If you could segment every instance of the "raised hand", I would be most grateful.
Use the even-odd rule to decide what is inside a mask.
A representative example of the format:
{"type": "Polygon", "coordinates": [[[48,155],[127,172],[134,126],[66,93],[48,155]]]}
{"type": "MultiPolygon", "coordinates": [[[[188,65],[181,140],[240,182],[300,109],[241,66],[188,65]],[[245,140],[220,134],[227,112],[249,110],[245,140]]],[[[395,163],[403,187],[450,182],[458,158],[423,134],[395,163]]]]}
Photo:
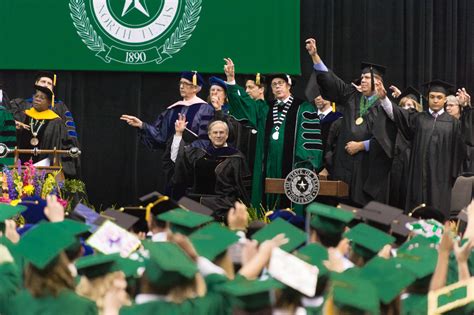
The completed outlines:
{"type": "Polygon", "coordinates": [[[64,211],[64,207],[57,201],[57,197],[54,195],[48,195],[46,198],[47,204],[44,210],[45,215],[51,223],[52,222],[59,222],[64,221],[65,214],[64,211]]]}
{"type": "Polygon", "coordinates": [[[223,103],[218,96],[211,96],[211,103],[214,108],[214,109],[218,111],[222,109],[223,103]]]}
{"type": "Polygon", "coordinates": [[[186,117],[184,114],[178,113],[178,118],[175,123],[175,131],[176,135],[182,135],[184,131],[186,128],[188,122],[186,122],[186,117]]]}
{"type": "Polygon", "coordinates": [[[473,248],[474,244],[469,240],[468,242],[467,240],[463,246],[459,246],[457,241],[454,244],[454,252],[456,259],[459,263],[464,263],[468,260],[473,248]]]}
{"type": "Polygon", "coordinates": [[[316,40],[313,38],[309,38],[305,40],[305,47],[308,52],[308,53],[310,56],[314,56],[317,55],[317,51],[316,40]]]}
{"type": "Polygon", "coordinates": [[[235,66],[231,58],[224,58],[225,63],[227,63],[224,66],[224,71],[225,73],[227,78],[227,82],[231,82],[235,80],[235,66]]]}
{"type": "Polygon", "coordinates": [[[229,228],[232,230],[246,230],[246,229],[248,225],[248,216],[247,207],[243,203],[236,201],[233,208],[232,206],[229,210],[227,219],[229,228]]]}
{"type": "Polygon", "coordinates": [[[469,94],[467,93],[465,88],[462,88],[457,90],[456,96],[458,99],[462,107],[467,106],[471,104],[471,98],[469,94]]]}
{"type": "Polygon", "coordinates": [[[392,94],[391,94],[393,98],[397,98],[403,93],[397,88],[399,87],[397,87],[393,85],[392,84],[389,88],[392,92],[392,94]]]}
{"type": "Polygon", "coordinates": [[[382,100],[386,98],[387,94],[387,92],[383,84],[380,80],[376,80],[375,85],[376,94],[378,95],[378,98],[382,100]]]}
{"type": "Polygon", "coordinates": [[[142,129],[143,125],[143,122],[135,116],[127,115],[123,114],[119,119],[124,121],[130,126],[142,129]]]}
{"type": "Polygon", "coordinates": [[[5,220],[5,237],[15,244],[19,242],[20,240],[20,236],[17,231],[16,229],[16,225],[15,221],[11,220],[5,220]]]}

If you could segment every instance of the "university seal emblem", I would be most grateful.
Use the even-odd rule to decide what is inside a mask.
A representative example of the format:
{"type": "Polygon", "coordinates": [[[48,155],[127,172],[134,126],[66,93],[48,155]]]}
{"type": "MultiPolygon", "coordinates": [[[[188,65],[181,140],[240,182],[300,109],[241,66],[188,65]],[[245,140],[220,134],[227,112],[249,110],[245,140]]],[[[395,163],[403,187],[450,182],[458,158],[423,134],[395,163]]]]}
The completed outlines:
{"type": "Polygon", "coordinates": [[[201,10],[202,0],[70,0],[69,5],[72,21],[81,40],[99,58],[107,63],[115,62],[124,64],[139,65],[150,63],[160,64],[171,58],[182,49],[190,38],[198,23],[201,10]]]}
{"type": "Polygon", "coordinates": [[[319,192],[320,184],[319,179],[316,174],[312,171],[308,169],[304,168],[297,168],[290,172],[285,179],[284,186],[284,190],[286,195],[290,200],[292,202],[298,204],[307,204],[313,201],[317,196],[319,192]]]}

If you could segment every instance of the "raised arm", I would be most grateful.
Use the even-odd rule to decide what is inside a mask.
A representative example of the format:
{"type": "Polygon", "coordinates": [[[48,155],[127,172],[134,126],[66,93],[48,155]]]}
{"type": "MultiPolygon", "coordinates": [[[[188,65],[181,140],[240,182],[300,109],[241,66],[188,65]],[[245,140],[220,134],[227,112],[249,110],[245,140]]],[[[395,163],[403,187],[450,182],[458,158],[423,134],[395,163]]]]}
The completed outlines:
{"type": "Polygon", "coordinates": [[[261,119],[266,119],[266,113],[263,113],[264,109],[263,106],[265,106],[264,102],[258,102],[250,97],[242,87],[236,84],[235,77],[235,66],[231,58],[225,58],[224,72],[225,72],[227,78],[228,92],[229,110],[230,114],[238,120],[242,120],[244,119],[248,121],[252,127],[257,128],[258,122],[261,119]]]}
{"type": "Polygon", "coordinates": [[[311,58],[313,62],[313,67],[316,72],[317,76],[317,81],[323,98],[337,103],[344,106],[345,100],[348,96],[356,91],[355,87],[350,84],[346,83],[326,67],[318,53],[316,41],[314,38],[310,38],[305,41],[307,51],[311,58]]]}

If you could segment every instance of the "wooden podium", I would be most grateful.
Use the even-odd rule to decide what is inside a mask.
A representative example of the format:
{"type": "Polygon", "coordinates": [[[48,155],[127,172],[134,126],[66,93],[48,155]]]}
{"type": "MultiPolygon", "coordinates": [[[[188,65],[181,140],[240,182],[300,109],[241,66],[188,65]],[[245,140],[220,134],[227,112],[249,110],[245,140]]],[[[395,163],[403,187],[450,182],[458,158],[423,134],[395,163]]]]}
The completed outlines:
{"type": "MultiPolygon", "coordinates": [[[[320,187],[318,195],[319,196],[347,197],[349,194],[349,190],[348,186],[345,182],[328,180],[322,176],[318,176],[320,181],[320,187]]],[[[281,194],[285,194],[284,189],[284,185],[285,179],[275,178],[265,178],[265,193],[281,194]]]]}

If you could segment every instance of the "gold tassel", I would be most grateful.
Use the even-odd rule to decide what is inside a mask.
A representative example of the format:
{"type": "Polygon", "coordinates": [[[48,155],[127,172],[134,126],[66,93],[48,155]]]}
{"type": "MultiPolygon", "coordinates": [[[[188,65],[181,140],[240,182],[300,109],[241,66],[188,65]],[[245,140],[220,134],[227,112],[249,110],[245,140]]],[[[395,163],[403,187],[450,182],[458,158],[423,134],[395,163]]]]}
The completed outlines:
{"type": "Polygon", "coordinates": [[[54,74],[53,77],[53,89],[52,103],[51,105],[53,109],[55,105],[55,100],[54,87],[56,86],[57,78],[56,74],[54,74]]]}
{"type": "Polygon", "coordinates": [[[53,76],[53,87],[57,86],[56,85],[57,77],[55,73],[53,76]]]}
{"type": "Polygon", "coordinates": [[[332,102],[332,112],[336,112],[336,106],[335,102],[332,102]]]}
{"type": "Polygon", "coordinates": [[[55,105],[55,96],[53,92],[52,100],[52,104],[51,105],[53,109],[55,105]]]}
{"type": "Polygon", "coordinates": [[[260,73],[257,73],[256,76],[255,84],[259,86],[260,86],[260,73]]]}
{"type": "Polygon", "coordinates": [[[192,79],[192,84],[196,86],[197,84],[197,71],[193,71],[194,73],[192,79]]]}

